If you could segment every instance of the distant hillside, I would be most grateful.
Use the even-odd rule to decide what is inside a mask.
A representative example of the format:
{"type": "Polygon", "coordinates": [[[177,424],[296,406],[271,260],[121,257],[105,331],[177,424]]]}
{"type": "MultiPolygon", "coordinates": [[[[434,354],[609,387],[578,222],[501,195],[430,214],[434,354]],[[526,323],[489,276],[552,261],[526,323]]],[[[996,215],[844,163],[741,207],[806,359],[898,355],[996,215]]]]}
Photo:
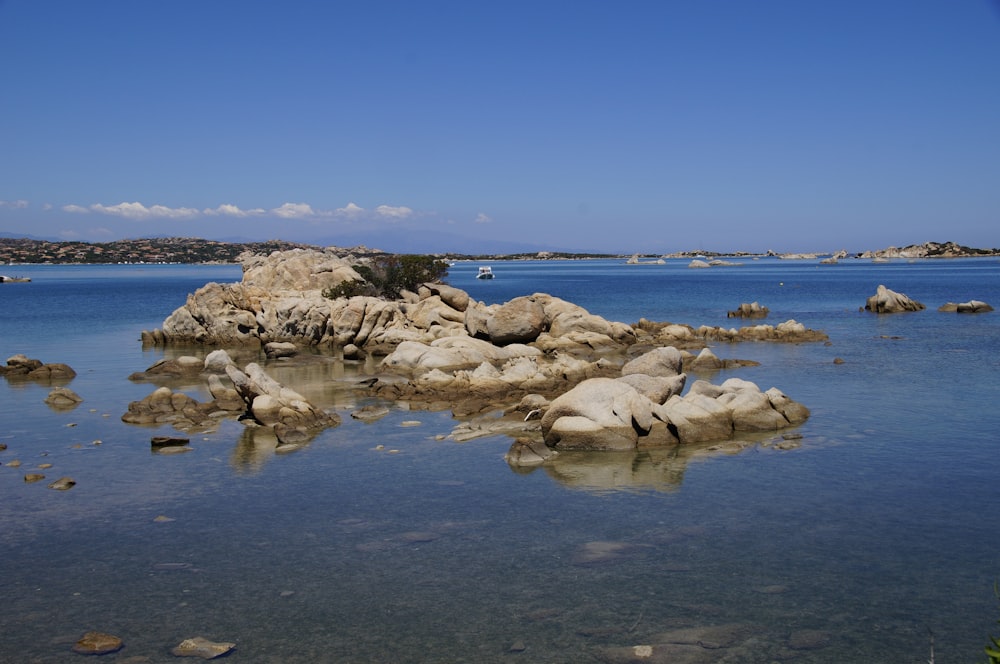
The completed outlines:
{"type": "Polygon", "coordinates": [[[233,263],[242,252],[264,253],[308,246],[279,240],[261,242],[229,243],[193,238],[157,238],[124,240],[102,243],[90,243],[73,241],[61,242],[23,238],[0,238],[0,263],[77,263],[81,264],[134,263],[233,263]]]}
{"type": "Polygon", "coordinates": [[[860,258],[938,258],[996,256],[1000,255],[1000,249],[995,248],[991,249],[971,248],[952,242],[929,242],[919,245],[909,245],[901,248],[891,247],[874,251],[867,251],[857,256],[860,258]]]}

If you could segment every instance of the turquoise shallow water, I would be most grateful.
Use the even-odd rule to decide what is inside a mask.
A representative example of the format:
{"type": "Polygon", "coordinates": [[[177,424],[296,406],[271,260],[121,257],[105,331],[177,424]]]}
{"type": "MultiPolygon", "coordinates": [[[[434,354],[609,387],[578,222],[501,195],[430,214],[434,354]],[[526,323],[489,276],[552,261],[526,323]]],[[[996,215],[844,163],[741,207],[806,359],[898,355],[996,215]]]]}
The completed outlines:
{"type": "Polygon", "coordinates": [[[127,646],[108,660],[174,661],[168,649],[191,635],[238,643],[233,662],[318,662],[598,661],[602,648],[657,643],[657,635],[679,626],[752,624],[754,640],[734,661],[859,662],[926,662],[932,629],[938,662],[976,662],[1000,612],[991,587],[1000,574],[1000,414],[1000,312],[967,317],[936,312],[942,302],[978,299],[1000,305],[1000,262],[980,259],[905,263],[745,261],[743,266],[688,270],[685,261],[629,267],[617,261],[494,263],[495,281],[476,281],[474,263],[453,266],[448,282],[489,303],[539,291],[558,295],[611,319],[731,325],[724,312],[754,299],[771,308],[770,324],[791,318],[831,335],[831,344],[716,346],[716,355],[758,360],[762,365],[709,376],[714,382],[733,375],[781,389],[813,410],[797,450],[755,446],[735,455],[568,456],[555,467],[515,474],[502,459],[510,439],[495,436],[460,444],[435,439],[456,425],[449,413],[410,412],[398,407],[370,426],[348,417],[359,404],[329,381],[345,370],[328,361],[303,369],[270,368],[284,381],[342,416],[344,421],[295,453],[277,456],[234,421],[194,439],[187,455],[151,455],[148,437],[163,431],[120,423],[128,402],[145,396],[154,386],[126,380],[164,354],[140,348],[139,331],[156,326],[201,283],[238,280],[240,268],[229,266],[15,266],[33,282],[0,286],[0,352],[71,364],[80,374],[69,385],[86,400],[72,412],[54,412],[42,402],[50,387],[0,381],[0,529],[0,661],[51,662],[76,660],[69,647],[85,630],[96,629],[121,635],[127,646]],[[881,283],[927,304],[927,312],[880,317],[857,311],[881,283]],[[79,484],[65,493],[22,481],[27,472],[72,476],[79,484]],[[602,563],[586,562],[596,542],[614,542],[619,553],[602,563]],[[820,635],[804,650],[791,635],[820,635]]]}

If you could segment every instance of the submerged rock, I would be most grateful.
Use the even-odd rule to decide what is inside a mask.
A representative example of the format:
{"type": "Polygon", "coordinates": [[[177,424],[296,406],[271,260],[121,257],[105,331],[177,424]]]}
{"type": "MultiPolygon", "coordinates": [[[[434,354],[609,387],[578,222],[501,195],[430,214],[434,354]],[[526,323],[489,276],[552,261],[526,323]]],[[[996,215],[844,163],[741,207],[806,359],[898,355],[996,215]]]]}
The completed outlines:
{"type": "Polygon", "coordinates": [[[62,477],[49,484],[47,488],[55,490],[65,491],[70,489],[76,485],[76,481],[69,477],[62,477]]]}
{"type": "Polygon", "coordinates": [[[117,636],[97,631],[89,631],[82,636],[74,645],[72,650],[77,653],[87,655],[102,655],[116,652],[124,646],[123,640],[117,636]]]}
{"type": "Polygon", "coordinates": [[[175,656],[180,657],[198,657],[204,659],[214,659],[226,655],[235,649],[236,644],[229,642],[214,642],[202,637],[193,637],[183,641],[178,645],[171,649],[171,653],[175,656]]]}

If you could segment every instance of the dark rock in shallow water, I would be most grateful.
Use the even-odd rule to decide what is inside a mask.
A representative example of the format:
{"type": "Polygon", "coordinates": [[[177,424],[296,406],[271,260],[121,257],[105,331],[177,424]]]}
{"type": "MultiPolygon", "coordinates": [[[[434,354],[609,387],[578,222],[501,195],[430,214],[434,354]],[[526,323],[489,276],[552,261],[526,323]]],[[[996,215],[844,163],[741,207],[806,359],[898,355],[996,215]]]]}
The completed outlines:
{"type": "Polygon", "coordinates": [[[95,631],[91,631],[86,633],[77,641],[72,650],[77,653],[87,655],[102,655],[116,652],[124,646],[122,639],[116,636],[101,632],[95,631]]]}
{"type": "Polygon", "coordinates": [[[55,490],[65,491],[71,489],[76,483],[76,481],[69,477],[62,477],[49,484],[48,488],[55,490]]]}

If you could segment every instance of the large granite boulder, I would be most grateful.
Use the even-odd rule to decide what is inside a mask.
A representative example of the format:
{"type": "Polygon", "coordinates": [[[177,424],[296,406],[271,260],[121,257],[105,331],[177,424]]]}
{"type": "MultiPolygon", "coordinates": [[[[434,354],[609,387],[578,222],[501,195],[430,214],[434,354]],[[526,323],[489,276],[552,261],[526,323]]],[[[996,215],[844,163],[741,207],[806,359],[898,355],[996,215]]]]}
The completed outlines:
{"type": "Polygon", "coordinates": [[[904,294],[893,291],[887,288],[883,285],[879,285],[875,295],[871,296],[866,300],[865,309],[874,313],[893,313],[919,311],[925,309],[925,305],[912,299],[904,294]]]}
{"type": "Polygon", "coordinates": [[[647,435],[653,424],[653,403],[629,384],[610,378],[595,378],[581,382],[568,392],[554,399],[541,420],[541,429],[546,444],[555,449],[622,450],[633,449],[637,446],[639,435],[647,435]]]}
{"type": "Polygon", "coordinates": [[[546,319],[544,307],[533,297],[518,297],[498,307],[487,320],[487,332],[491,341],[495,344],[503,346],[512,343],[528,343],[535,340],[546,328],[546,319]]]}

